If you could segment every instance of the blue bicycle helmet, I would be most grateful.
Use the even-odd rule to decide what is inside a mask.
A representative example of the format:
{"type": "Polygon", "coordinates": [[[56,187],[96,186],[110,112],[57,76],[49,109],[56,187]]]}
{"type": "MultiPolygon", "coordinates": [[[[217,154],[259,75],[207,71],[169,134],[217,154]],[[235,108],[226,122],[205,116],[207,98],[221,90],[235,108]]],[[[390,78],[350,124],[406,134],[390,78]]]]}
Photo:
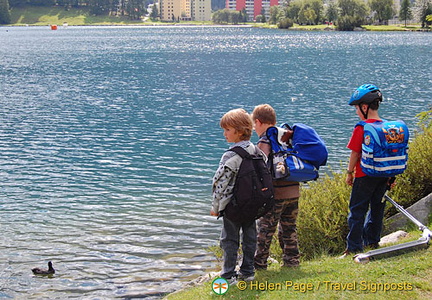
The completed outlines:
{"type": "Polygon", "coordinates": [[[364,84],[357,88],[351,97],[348,104],[350,105],[369,104],[374,102],[377,101],[381,102],[382,100],[382,94],[378,87],[372,84],[364,84]]]}

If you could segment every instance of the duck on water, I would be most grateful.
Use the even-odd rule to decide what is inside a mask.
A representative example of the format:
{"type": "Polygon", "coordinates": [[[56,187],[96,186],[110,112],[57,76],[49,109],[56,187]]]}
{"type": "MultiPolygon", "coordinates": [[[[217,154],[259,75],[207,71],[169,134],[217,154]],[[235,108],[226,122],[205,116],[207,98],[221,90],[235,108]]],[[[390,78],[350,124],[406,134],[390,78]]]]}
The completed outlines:
{"type": "Polygon", "coordinates": [[[55,270],[54,269],[51,261],[49,261],[48,264],[48,269],[33,268],[32,271],[34,275],[51,275],[55,274],[55,270]]]}

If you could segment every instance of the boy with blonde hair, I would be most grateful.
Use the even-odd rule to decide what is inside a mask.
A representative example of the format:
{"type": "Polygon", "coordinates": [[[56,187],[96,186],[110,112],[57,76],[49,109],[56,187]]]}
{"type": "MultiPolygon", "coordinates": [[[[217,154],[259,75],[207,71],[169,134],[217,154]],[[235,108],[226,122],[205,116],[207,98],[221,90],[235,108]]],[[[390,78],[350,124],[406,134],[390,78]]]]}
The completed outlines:
{"type": "MultiPolygon", "coordinates": [[[[220,276],[228,280],[229,284],[234,284],[237,278],[246,281],[254,280],[254,255],[256,248],[256,220],[242,223],[233,222],[224,216],[224,211],[228,203],[232,200],[236,177],[242,161],[242,157],[233,151],[228,150],[223,154],[216,172],[213,178],[213,195],[212,208],[210,214],[213,216],[223,217],[223,224],[220,241],[220,245],[223,250],[223,267],[220,276]],[[243,258],[238,275],[235,270],[237,262],[237,255],[241,237],[242,237],[242,243],[243,258]],[[240,230],[243,233],[240,237],[240,230]]],[[[253,129],[253,125],[250,115],[243,109],[235,109],[226,113],[220,120],[220,125],[224,132],[224,135],[228,143],[234,143],[229,149],[239,146],[246,150],[250,154],[256,154],[261,152],[250,140],[253,129]]]]}
{"type": "MultiPolygon", "coordinates": [[[[267,269],[267,262],[269,255],[270,245],[277,226],[279,223],[278,233],[279,244],[283,252],[283,267],[299,267],[299,254],[297,233],[296,226],[296,221],[298,213],[298,200],[300,196],[299,182],[273,181],[275,204],[273,208],[266,214],[258,220],[258,224],[257,247],[254,259],[255,269],[267,269]]],[[[255,107],[252,116],[255,131],[259,137],[258,146],[268,157],[272,152],[271,145],[265,133],[269,127],[275,126],[276,122],[276,114],[273,108],[267,104],[263,104],[255,107]]]]}

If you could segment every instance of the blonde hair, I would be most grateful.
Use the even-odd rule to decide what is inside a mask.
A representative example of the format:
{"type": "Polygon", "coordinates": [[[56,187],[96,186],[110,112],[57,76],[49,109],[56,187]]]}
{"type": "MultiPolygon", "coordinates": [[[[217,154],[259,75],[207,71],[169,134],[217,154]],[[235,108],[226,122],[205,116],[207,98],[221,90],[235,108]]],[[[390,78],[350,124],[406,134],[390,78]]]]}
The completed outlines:
{"type": "Polygon", "coordinates": [[[250,140],[252,135],[253,125],[251,117],[244,109],[238,108],[240,109],[233,109],[228,112],[221,118],[220,123],[220,127],[225,129],[231,127],[242,134],[240,138],[242,140],[250,140]]]}
{"type": "Polygon", "coordinates": [[[276,113],[274,109],[268,104],[262,104],[255,107],[252,114],[252,119],[254,120],[258,119],[261,123],[275,125],[276,123],[276,113]]]}

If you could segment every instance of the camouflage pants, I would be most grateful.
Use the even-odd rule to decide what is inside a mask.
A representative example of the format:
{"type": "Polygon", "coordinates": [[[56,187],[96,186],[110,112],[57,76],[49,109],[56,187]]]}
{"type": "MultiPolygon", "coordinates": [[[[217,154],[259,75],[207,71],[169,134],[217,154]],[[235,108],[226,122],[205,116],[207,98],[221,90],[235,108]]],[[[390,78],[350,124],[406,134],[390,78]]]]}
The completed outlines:
{"type": "Polygon", "coordinates": [[[277,226],[279,223],[278,230],[279,245],[283,251],[283,265],[285,266],[294,267],[299,265],[299,260],[300,256],[298,248],[298,242],[296,226],[296,221],[298,213],[298,198],[291,199],[275,199],[275,205],[271,211],[258,220],[257,243],[257,248],[254,259],[254,264],[256,269],[267,269],[267,260],[269,256],[271,242],[277,226]]]}

